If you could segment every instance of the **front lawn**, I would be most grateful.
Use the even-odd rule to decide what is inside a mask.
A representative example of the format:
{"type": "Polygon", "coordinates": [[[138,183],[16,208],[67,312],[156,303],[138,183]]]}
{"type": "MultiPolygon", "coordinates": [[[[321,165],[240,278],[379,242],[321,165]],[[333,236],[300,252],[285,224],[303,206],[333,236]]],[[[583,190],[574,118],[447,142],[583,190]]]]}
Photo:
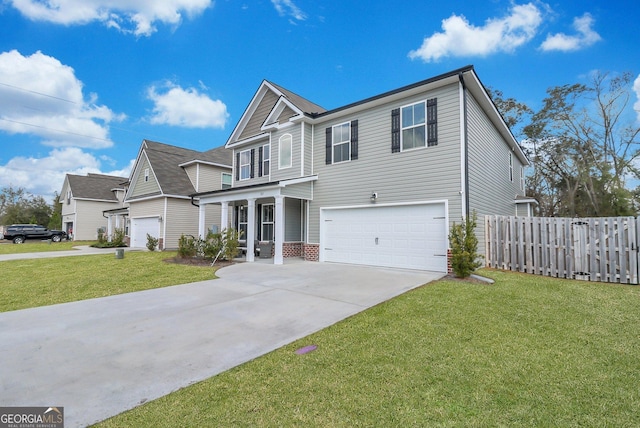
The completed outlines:
{"type": "Polygon", "coordinates": [[[416,289],[267,355],[101,423],[99,427],[247,426],[382,427],[525,426],[640,426],[640,372],[638,365],[640,350],[640,287],[562,280],[530,275],[486,270],[482,273],[497,280],[494,286],[444,280],[416,289]],[[317,350],[300,356],[293,351],[311,343],[318,346],[317,350]]]}
{"type": "Polygon", "coordinates": [[[58,251],[73,250],[73,247],[83,245],[89,245],[95,242],[93,241],[64,241],[56,243],[38,240],[28,240],[22,244],[14,244],[9,241],[4,240],[0,242],[0,254],[9,254],[26,253],[39,252],[58,251]]]}
{"type": "MultiPolygon", "coordinates": [[[[212,267],[190,266],[163,262],[163,259],[175,257],[176,252],[126,252],[124,259],[116,259],[113,254],[78,256],[69,257],[4,261],[0,262],[0,269],[3,278],[0,284],[0,312],[68,302],[150,289],[216,278],[212,267]]],[[[57,243],[50,246],[57,246],[65,243],[57,243]]],[[[23,247],[29,244],[11,246],[23,247]]]]}

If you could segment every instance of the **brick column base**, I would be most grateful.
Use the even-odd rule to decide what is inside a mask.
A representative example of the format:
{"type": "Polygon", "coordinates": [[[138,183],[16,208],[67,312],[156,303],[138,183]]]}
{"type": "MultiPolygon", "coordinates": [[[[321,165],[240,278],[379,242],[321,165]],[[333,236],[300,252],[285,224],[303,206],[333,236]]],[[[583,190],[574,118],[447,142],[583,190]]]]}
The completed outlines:
{"type": "Polygon", "coordinates": [[[319,244],[303,244],[304,260],[309,261],[315,261],[315,262],[319,261],[319,244]]]}

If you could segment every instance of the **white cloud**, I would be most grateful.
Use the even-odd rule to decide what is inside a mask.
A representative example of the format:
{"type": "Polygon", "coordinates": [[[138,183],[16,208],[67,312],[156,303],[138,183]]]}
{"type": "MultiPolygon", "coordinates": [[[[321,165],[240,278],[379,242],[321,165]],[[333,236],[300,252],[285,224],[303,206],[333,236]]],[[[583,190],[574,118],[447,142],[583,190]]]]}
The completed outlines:
{"type": "Polygon", "coordinates": [[[0,53],[0,130],[13,134],[27,134],[39,137],[44,144],[56,147],[69,146],[93,148],[103,148],[112,146],[112,142],[109,138],[108,124],[112,121],[124,120],[124,115],[115,114],[108,107],[96,105],[96,95],[91,95],[88,100],[84,99],[82,82],[76,78],[73,68],[63,64],[55,58],[45,55],[39,51],[29,56],[24,56],[15,50],[0,53]]]}
{"type": "Polygon", "coordinates": [[[213,4],[212,0],[54,0],[9,0],[10,3],[26,17],[33,20],[51,22],[64,25],[85,24],[95,21],[103,22],[106,26],[117,29],[126,33],[133,33],[138,36],[148,36],[156,31],[155,23],[159,22],[175,26],[181,22],[183,13],[190,17],[200,14],[213,4]]]}
{"type": "Polygon", "coordinates": [[[443,32],[438,32],[429,37],[425,38],[421,47],[408,53],[411,59],[419,58],[426,62],[437,61],[442,58],[452,56],[458,57],[465,56],[484,56],[497,52],[511,52],[534,37],[542,21],[542,12],[532,3],[512,6],[509,15],[502,18],[488,19],[482,27],[471,25],[464,16],[453,15],[449,18],[442,21],[443,32]]]}
{"type": "Polygon", "coordinates": [[[147,92],[148,98],[154,102],[153,114],[150,119],[151,124],[164,124],[192,128],[224,128],[229,115],[225,104],[219,100],[213,100],[206,95],[193,88],[184,89],[167,81],[160,90],[155,86],[151,86],[147,92]]]}
{"type": "Polygon", "coordinates": [[[29,157],[19,156],[12,159],[5,165],[0,165],[0,187],[23,188],[30,193],[43,196],[48,202],[52,199],[54,192],[60,192],[66,173],[81,175],[89,173],[100,173],[128,177],[133,164],[134,159],[123,169],[106,172],[102,172],[100,160],[79,148],[66,147],[54,149],[43,157],[29,157]]]}
{"type": "Polygon", "coordinates": [[[638,76],[635,80],[633,85],[633,89],[636,95],[636,101],[634,105],[634,110],[636,111],[637,117],[637,121],[640,122],[640,75],[638,75],[638,76]]]}
{"type": "Polygon", "coordinates": [[[563,33],[559,33],[554,35],[548,35],[545,41],[542,43],[541,48],[544,51],[561,51],[565,52],[578,50],[592,45],[601,39],[600,35],[592,29],[594,20],[590,14],[586,13],[581,17],[574,18],[573,27],[577,32],[577,35],[567,35],[563,33]]]}
{"type": "MultiPolygon", "coordinates": [[[[272,3],[280,16],[289,16],[296,20],[300,21],[304,21],[308,16],[298,7],[294,4],[292,0],[271,0],[272,3]]],[[[296,23],[291,21],[289,22],[296,23]]]]}

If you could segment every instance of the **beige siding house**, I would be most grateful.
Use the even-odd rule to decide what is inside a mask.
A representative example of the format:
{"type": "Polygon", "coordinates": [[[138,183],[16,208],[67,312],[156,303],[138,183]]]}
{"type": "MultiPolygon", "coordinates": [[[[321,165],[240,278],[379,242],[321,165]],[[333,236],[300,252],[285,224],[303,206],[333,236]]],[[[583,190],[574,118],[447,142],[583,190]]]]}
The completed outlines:
{"type": "Polygon", "coordinates": [[[159,248],[164,249],[174,249],[178,247],[178,242],[182,234],[197,236],[200,228],[221,230],[221,207],[211,205],[200,208],[197,203],[190,195],[200,192],[219,190],[232,185],[232,152],[222,147],[204,152],[200,152],[151,141],[144,140],[139,151],[130,179],[130,185],[124,201],[128,207],[127,213],[129,229],[130,247],[145,248],[147,241],[147,234],[159,239],[159,248]]]}
{"type": "Polygon", "coordinates": [[[67,174],[61,191],[59,201],[62,206],[62,226],[72,240],[96,240],[98,236],[98,231],[107,232],[108,222],[103,212],[107,210],[118,210],[124,206],[124,198],[128,178],[90,173],[86,176],[67,174]]]}
{"type": "MultiPolygon", "coordinates": [[[[282,263],[285,257],[296,256],[311,260],[439,271],[447,272],[448,234],[451,225],[476,211],[480,219],[486,214],[530,215],[534,200],[525,197],[523,171],[529,162],[483,87],[472,65],[338,108],[327,110],[269,81],[263,81],[224,147],[233,151],[233,183],[230,189],[197,191],[201,214],[199,233],[203,233],[203,207],[213,205],[222,207],[222,223],[242,230],[246,238],[247,260],[253,261],[253,247],[266,241],[274,243],[274,264],[282,263]]],[[[481,220],[476,234],[483,237],[481,220]]]]}

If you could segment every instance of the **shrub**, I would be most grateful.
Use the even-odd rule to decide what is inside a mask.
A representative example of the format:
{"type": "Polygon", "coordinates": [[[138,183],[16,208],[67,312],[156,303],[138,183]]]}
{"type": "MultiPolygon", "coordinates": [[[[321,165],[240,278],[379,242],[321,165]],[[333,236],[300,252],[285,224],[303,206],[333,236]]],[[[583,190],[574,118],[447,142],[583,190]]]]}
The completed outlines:
{"type": "Polygon", "coordinates": [[[111,243],[112,243],[114,247],[124,247],[126,246],[125,241],[125,232],[123,228],[116,228],[112,237],[112,239],[111,243]]]}
{"type": "Polygon", "coordinates": [[[146,246],[149,251],[155,251],[155,250],[157,247],[159,240],[159,239],[154,237],[147,233],[147,241],[146,246]]]}
{"type": "Polygon", "coordinates": [[[224,246],[223,255],[223,259],[230,261],[234,259],[238,253],[239,245],[239,240],[241,236],[241,232],[236,230],[232,228],[227,228],[222,231],[222,238],[224,246]]]}
{"type": "Polygon", "coordinates": [[[184,258],[193,257],[197,256],[197,249],[196,240],[192,235],[186,235],[182,234],[179,240],[178,253],[178,257],[184,258]]]}
{"type": "Polygon", "coordinates": [[[463,219],[461,224],[454,223],[450,231],[449,238],[451,249],[451,266],[456,277],[465,278],[483,264],[480,261],[482,256],[477,253],[478,240],[474,232],[477,224],[477,216],[474,210],[473,215],[463,219]]]}

